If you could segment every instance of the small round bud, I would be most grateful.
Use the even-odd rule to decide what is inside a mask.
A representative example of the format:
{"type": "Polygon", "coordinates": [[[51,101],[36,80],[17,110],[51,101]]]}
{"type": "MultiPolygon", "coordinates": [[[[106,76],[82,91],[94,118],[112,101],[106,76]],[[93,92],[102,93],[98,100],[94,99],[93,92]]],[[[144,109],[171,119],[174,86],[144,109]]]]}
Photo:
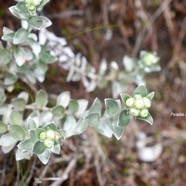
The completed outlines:
{"type": "Polygon", "coordinates": [[[143,109],[144,107],[144,105],[143,98],[139,98],[135,99],[134,105],[136,109],[143,109]]]}
{"type": "Polygon", "coordinates": [[[35,6],[36,6],[40,5],[43,0],[32,0],[35,6]]]}
{"type": "Polygon", "coordinates": [[[61,137],[60,133],[58,132],[56,132],[55,135],[55,140],[59,140],[61,137]]]}
{"type": "Polygon", "coordinates": [[[48,148],[52,148],[54,145],[54,141],[50,139],[45,139],[44,141],[44,145],[48,148]]]}
{"type": "Polygon", "coordinates": [[[134,98],[130,97],[132,98],[128,98],[126,101],[126,106],[130,108],[131,107],[133,106],[134,102],[134,98]]]}
{"type": "Polygon", "coordinates": [[[24,0],[27,4],[31,4],[35,6],[36,6],[40,5],[43,0],[24,0]]]}
{"type": "Polygon", "coordinates": [[[39,136],[39,139],[42,140],[46,139],[46,132],[41,132],[39,136]]]}
{"type": "Polygon", "coordinates": [[[31,12],[35,12],[36,8],[35,5],[31,4],[28,4],[27,6],[29,11],[31,12]]]}
{"type": "Polygon", "coordinates": [[[135,116],[135,117],[139,115],[139,110],[135,109],[136,108],[131,108],[130,111],[130,115],[135,116]]]}
{"type": "Polygon", "coordinates": [[[133,97],[137,99],[140,98],[142,98],[142,95],[140,94],[135,94],[133,97]]]}
{"type": "Polygon", "coordinates": [[[140,117],[144,118],[148,116],[149,112],[148,109],[143,109],[141,110],[139,116],[140,114],[140,117]]]}
{"type": "Polygon", "coordinates": [[[31,4],[32,2],[32,0],[24,0],[26,3],[31,4]]]}
{"type": "Polygon", "coordinates": [[[151,106],[151,100],[149,98],[145,97],[144,96],[143,100],[145,108],[150,108],[151,106]]]}
{"type": "Polygon", "coordinates": [[[159,57],[152,53],[146,53],[143,58],[143,61],[146,66],[150,66],[155,64],[159,61],[159,57]]]}
{"type": "Polygon", "coordinates": [[[56,136],[56,132],[50,129],[51,130],[46,131],[46,133],[47,139],[51,139],[54,140],[56,136]]]}

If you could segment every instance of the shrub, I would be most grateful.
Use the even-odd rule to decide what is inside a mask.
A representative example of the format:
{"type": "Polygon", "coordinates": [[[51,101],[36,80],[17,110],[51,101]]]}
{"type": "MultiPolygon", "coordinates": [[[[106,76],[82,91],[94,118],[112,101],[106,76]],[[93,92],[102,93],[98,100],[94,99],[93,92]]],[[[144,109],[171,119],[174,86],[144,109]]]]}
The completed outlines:
{"type": "MultiPolygon", "coordinates": [[[[2,38],[6,43],[5,47],[0,42],[0,82],[0,114],[1,118],[0,125],[0,144],[4,153],[8,153],[16,146],[16,160],[29,159],[32,155],[36,154],[41,161],[45,164],[49,161],[50,153],[60,154],[60,147],[64,140],[74,135],[78,135],[84,132],[87,127],[93,127],[99,133],[107,137],[115,136],[119,140],[122,136],[125,128],[130,122],[130,118],[134,116],[135,119],[145,121],[152,124],[153,120],[148,110],[151,106],[151,104],[154,93],[147,94],[146,86],[140,84],[130,96],[120,92],[121,99],[105,98],[105,109],[103,113],[101,101],[96,97],[91,107],[87,110],[88,100],[84,99],[75,100],[71,98],[70,93],[65,91],[60,94],[55,96],[55,104],[49,100],[50,94],[43,90],[37,90],[35,85],[37,81],[42,82],[45,80],[45,75],[48,69],[48,65],[58,60],[46,46],[39,43],[37,35],[31,31],[44,29],[52,24],[50,20],[44,16],[38,16],[37,11],[41,10],[48,0],[24,0],[9,8],[10,12],[16,17],[20,19],[22,23],[22,27],[16,31],[11,30],[5,27],[3,29],[3,34],[2,38]],[[27,90],[16,95],[16,82],[22,82],[28,84],[26,85],[36,93],[34,99],[27,90]],[[7,92],[12,92],[15,97],[10,96],[7,92]]],[[[126,81],[130,78],[139,84],[143,78],[146,72],[159,70],[158,59],[156,54],[148,52],[142,51],[139,60],[135,60],[125,56],[124,59],[125,72],[120,72],[115,63],[115,69],[112,63],[112,74],[116,74],[113,79],[109,78],[105,76],[106,68],[102,65],[100,68],[99,74],[95,74],[95,83],[94,88],[102,81],[113,81],[113,86],[119,85],[121,91],[122,81],[126,81]],[[123,77],[123,73],[127,73],[127,78],[123,77]],[[137,73],[138,78],[134,79],[137,73]]],[[[89,76],[90,71],[84,70],[84,76],[89,76]]],[[[69,71],[71,78],[74,74],[69,71]]],[[[113,92],[118,90],[113,88],[113,92]]]]}

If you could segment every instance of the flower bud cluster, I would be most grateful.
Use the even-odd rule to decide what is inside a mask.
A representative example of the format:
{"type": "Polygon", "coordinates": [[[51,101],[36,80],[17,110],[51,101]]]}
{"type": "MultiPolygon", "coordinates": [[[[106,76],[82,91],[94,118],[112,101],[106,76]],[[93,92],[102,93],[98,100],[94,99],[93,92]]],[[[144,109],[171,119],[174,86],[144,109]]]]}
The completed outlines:
{"type": "Polygon", "coordinates": [[[52,148],[54,145],[55,141],[59,140],[61,138],[61,134],[60,136],[59,132],[49,129],[49,130],[41,132],[39,136],[40,141],[42,141],[47,148],[52,148]]]}
{"type": "Polygon", "coordinates": [[[27,6],[29,12],[34,13],[35,12],[37,7],[41,4],[43,0],[24,0],[27,6]]]}
{"type": "Polygon", "coordinates": [[[141,53],[141,60],[143,61],[144,65],[149,66],[151,66],[157,64],[158,60],[159,62],[159,57],[154,53],[143,51],[141,53]]]}
{"type": "Polygon", "coordinates": [[[150,99],[146,97],[141,97],[143,96],[139,94],[135,94],[134,96],[127,99],[125,103],[126,105],[126,107],[128,107],[130,111],[130,115],[137,117],[138,116],[144,118],[148,116],[149,115],[149,111],[148,110],[151,106],[151,101],[150,99]]]}

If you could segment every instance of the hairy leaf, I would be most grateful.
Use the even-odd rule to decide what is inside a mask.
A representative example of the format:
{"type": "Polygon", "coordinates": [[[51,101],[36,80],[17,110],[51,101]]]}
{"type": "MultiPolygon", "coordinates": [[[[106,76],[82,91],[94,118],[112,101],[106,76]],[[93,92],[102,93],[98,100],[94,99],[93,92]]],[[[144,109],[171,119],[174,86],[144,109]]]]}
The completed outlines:
{"type": "Polygon", "coordinates": [[[124,127],[129,124],[130,120],[130,116],[129,111],[128,109],[123,109],[125,110],[122,110],[119,116],[119,119],[118,126],[123,127],[124,127]]]}
{"type": "Polygon", "coordinates": [[[45,146],[42,142],[38,141],[39,142],[36,142],[35,146],[34,144],[33,153],[36,154],[41,154],[45,151],[46,147],[45,146]]]}
{"type": "Polygon", "coordinates": [[[47,91],[41,90],[37,92],[36,99],[36,105],[40,108],[45,107],[47,105],[48,101],[48,94],[45,92],[47,91]]]}

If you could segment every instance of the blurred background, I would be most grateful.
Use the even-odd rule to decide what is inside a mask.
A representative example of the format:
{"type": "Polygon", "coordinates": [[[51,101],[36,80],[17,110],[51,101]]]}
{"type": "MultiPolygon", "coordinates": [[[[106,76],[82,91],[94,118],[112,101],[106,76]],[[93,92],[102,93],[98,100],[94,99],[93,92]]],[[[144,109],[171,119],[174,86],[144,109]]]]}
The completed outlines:
{"type": "MultiPolygon", "coordinates": [[[[45,166],[40,163],[35,156],[30,160],[15,162],[14,153],[4,154],[0,151],[0,185],[33,185],[100,186],[186,186],[186,66],[186,0],[180,0],[63,0],[52,0],[46,6],[41,13],[51,19],[53,24],[48,30],[52,32],[59,37],[65,38],[68,46],[75,54],[79,53],[87,58],[89,63],[98,69],[102,59],[106,59],[107,63],[117,62],[119,66],[122,64],[123,56],[127,55],[134,58],[138,58],[141,50],[151,51],[155,51],[160,58],[161,71],[147,74],[145,78],[148,91],[155,91],[155,96],[151,112],[154,119],[153,127],[146,123],[133,121],[126,129],[123,137],[119,142],[115,138],[110,139],[100,136],[90,129],[80,136],[69,139],[65,141],[62,147],[62,151],[60,155],[53,155],[49,164],[45,166]]],[[[86,92],[84,87],[81,81],[66,83],[67,70],[52,64],[45,82],[43,86],[51,93],[58,93],[64,90],[70,91],[73,98],[85,98],[92,102],[96,96],[102,99],[111,96],[110,85],[103,89],[98,88],[93,92],[86,92]]],[[[5,26],[15,30],[19,29],[20,23],[9,11],[8,7],[15,4],[15,1],[9,0],[0,0],[0,36],[2,36],[2,28],[5,26]]],[[[131,93],[136,84],[129,82],[127,92],[131,93]]]]}

